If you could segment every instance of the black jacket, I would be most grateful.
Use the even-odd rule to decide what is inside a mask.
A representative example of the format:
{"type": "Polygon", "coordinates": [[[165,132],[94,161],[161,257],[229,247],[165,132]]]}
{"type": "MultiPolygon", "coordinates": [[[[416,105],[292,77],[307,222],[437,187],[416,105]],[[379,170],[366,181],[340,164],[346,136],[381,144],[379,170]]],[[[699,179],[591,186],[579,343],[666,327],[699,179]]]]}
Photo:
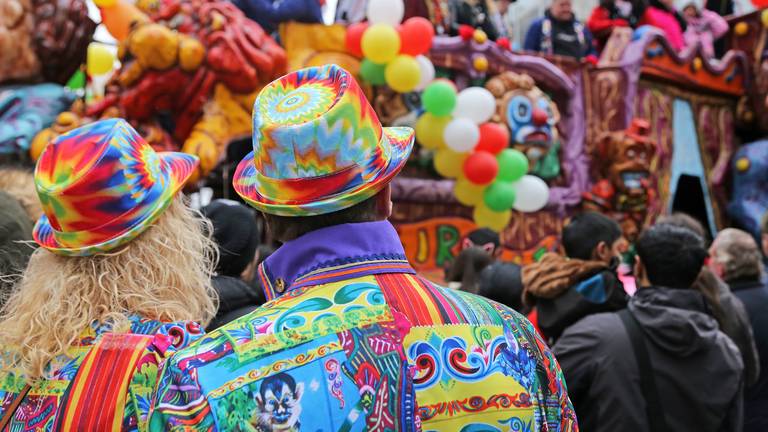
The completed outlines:
{"type": "Polygon", "coordinates": [[[206,329],[206,331],[211,331],[228,323],[254,310],[259,306],[264,303],[264,295],[260,288],[252,286],[240,279],[227,276],[218,275],[213,277],[212,281],[213,285],[219,296],[219,309],[216,316],[206,329]]]}
{"type": "MultiPolygon", "coordinates": [[[[737,347],[718,327],[717,322],[709,315],[702,295],[698,291],[660,288],[641,288],[629,302],[628,308],[643,330],[666,421],[670,429],[676,432],[732,432],[741,430],[743,364],[737,347]]],[[[629,337],[617,313],[603,313],[589,316],[567,329],[558,341],[553,350],[562,368],[581,428],[591,432],[650,432],[643,397],[640,386],[641,378],[629,337]]]]}
{"type": "Polygon", "coordinates": [[[746,388],[745,397],[745,416],[744,431],[768,431],[768,371],[768,332],[768,286],[758,281],[732,282],[730,287],[734,295],[740,299],[746,308],[751,323],[760,361],[760,369],[762,371],[755,385],[746,388]]]}

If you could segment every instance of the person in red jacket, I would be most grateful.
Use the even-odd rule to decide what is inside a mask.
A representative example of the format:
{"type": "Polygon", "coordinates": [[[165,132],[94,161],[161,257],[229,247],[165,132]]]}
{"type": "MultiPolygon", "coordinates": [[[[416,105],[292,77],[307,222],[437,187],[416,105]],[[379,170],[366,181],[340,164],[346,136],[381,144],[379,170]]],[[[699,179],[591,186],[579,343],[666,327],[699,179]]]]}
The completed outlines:
{"type": "Polygon", "coordinates": [[[612,0],[601,0],[600,4],[594,8],[587,23],[587,27],[593,35],[596,42],[598,50],[602,50],[614,29],[618,27],[631,27],[630,16],[631,5],[629,2],[612,0]]]}

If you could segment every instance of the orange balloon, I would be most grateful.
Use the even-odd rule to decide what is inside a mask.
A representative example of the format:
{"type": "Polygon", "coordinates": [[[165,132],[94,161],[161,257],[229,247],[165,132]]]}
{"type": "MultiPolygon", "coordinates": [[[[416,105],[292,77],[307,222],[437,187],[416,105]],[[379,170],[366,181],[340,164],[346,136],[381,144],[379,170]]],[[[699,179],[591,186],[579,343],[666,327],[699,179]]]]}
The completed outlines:
{"type": "Polygon", "coordinates": [[[125,40],[130,32],[132,23],[137,22],[145,22],[149,21],[148,17],[133,5],[122,0],[118,0],[111,6],[100,8],[102,22],[113,37],[119,41],[125,40]]]}

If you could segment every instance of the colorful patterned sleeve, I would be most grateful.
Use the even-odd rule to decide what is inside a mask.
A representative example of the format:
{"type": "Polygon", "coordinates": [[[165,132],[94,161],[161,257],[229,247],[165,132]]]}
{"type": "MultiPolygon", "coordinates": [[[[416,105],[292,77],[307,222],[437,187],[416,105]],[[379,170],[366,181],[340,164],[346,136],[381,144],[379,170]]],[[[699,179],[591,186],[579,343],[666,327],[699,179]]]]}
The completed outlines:
{"type": "Polygon", "coordinates": [[[499,304],[494,304],[504,320],[506,328],[505,332],[512,333],[519,346],[535,360],[538,379],[538,388],[536,392],[540,411],[538,415],[541,419],[542,431],[555,432],[578,432],[579,429],[575,412],[568,395],[564,376],[558,363],[549,347],[540,337],[530,322],[517,312],[499,304]]]}
{"type": "Polygon", "coordinates": [[[173,358],[166,363],[158,384],[157,394],[154,399],[154,406],[150,414],[149,423],[149,430],[153,432],[170,431],[210,431],[215,430],[215,424],[209,403],[198,383],[194,371],[185,370],[180,366],[177,358],[173,358]]]}

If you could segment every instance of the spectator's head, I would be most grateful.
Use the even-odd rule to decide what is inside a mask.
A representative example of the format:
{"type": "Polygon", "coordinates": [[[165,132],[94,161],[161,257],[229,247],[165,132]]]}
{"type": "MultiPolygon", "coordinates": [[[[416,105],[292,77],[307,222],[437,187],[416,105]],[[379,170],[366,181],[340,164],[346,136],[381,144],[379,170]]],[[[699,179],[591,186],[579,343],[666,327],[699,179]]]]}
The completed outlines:
{"type": "Polygon", "coordinates": [[[468,234],[463,241],[462,246],[462,250],[473,247],[477,247],[483,249],[494,259],[499,257],[503,250],[500,245],[500,237],[498,233],[488,228],[481,228],[473,231],[468,234]]]}
{"type": "Polygon", "coordinates": [[[352,74],[336,65],[324,65],[293,72],[274,81],[263,88],[254,104],[253,117],[255,128],[253,135],[254,151],[241,161],[233,179],[234,190],[248,203],[263,213],[268,227],[275,239],[285,242],[322,228],[348,223],[369,222],[388,218],[392,208],[389,183],[405,165],[413,146],[414,132],[411,128],[382,127],[366,97],[352,74]]]}
{"type": "Polygon", "coordinates": [[[612,219],[602,214],[594,212],[586,212],[574,216],[568,224],[563,228],[562,243],[567,256],[571,258],[585,260],[598,260],[609,264],[616,258],[620,258],[622,253],[626,251],[627,243],[622,234],[620,226],[612,219]]]}
{"type": "Polygon", "coordinates": [[[762,219],[761,224],[761,240],[762,246],[761,244],[763,255],[768,257],[768,212],[766,212],[762,219]]]}
{"type": "Polygon", "coordinates": [[[662,216],[655,222],[658,224],[666,224],[673,225],[689,229],[701,237],[706,246],[709,237],[707,232],[702,223],[694,217],[682,212],[676,212],[669,215],[662,216]]]}
{"type": "Polygon", "coordinates": [[[673,1],[672,5],[667,7],[674,7],[679,11],[687,18],[694,18],[699,16],[700,10],[703,6],[703,1],[701,4],[699,0],[679,0],[673,1]]]}
{"type": "Polygon", "coordinates": [[[28,216],[18,201],[7,193],[0,191],[0,308],[26,266],[30,255],[33,250],[31,246],[22,242],[32,241],[32,223],[28,220],[28,216]]]}
{"type": "Polygon", "coordinates": [[[551,16],[555,19],[561,21],[568,21],[573,19],[572,0],[553,0],[550,6],[549,11],[551,16]]]}
{"type": "Polygon", "coordinates": [[[667,224],[656,224],[642,233],[635,245],[637,253],[635,272],[641,286],[650,285],[682,289],[689,289],[698,276],[707,256],[707,252],[700,236],[688,228],[667,224]]]}
{"type": "Polygon", "coordinates": [[[507,12],[512,1],[508,0],[496,0],[496,4],[499,12],[501,15],[505,15],[507,12]]]}
{"type": "Polygon", "coordinates": [[[751,281],[758,281],[762,276],[762,257],[758,246],[753,237],[746,232],[731,227],[720,232],[714,240],[710,249],[710,268],[726,282],[751,281]]]}
{"type": "Polygon", "coordinates": [[[248,207],[237,202],[228,200],[215,200],[201,210],[204,216],[210,220],[213,226],[213,236],[219,250],[219,260],[215,271],[221,275],[239,278],[255,262],[256,254],[261,238],[261,233],[256,218],[256,213],[248,207]]]}
{"type": "Polygon", "coordinates": [[[481,273],[478,294],[487,298],[505,305],[523,314],[527,314],[530,309],[523,304],[522,296],[523,294],[523,286],[521,276],[521,267],[515,263],[497,262],[485,268],[481,273]]]}
{"type": "Polygon", "coordinates": [[[461,251],[452,264],[447,277],[448,282],[460,282],[462,291],[478,294],[480,274],[482,270],[491,264],[492,260],[489,254],[483,248],[475,247],[471,247],[461,251]]]}

